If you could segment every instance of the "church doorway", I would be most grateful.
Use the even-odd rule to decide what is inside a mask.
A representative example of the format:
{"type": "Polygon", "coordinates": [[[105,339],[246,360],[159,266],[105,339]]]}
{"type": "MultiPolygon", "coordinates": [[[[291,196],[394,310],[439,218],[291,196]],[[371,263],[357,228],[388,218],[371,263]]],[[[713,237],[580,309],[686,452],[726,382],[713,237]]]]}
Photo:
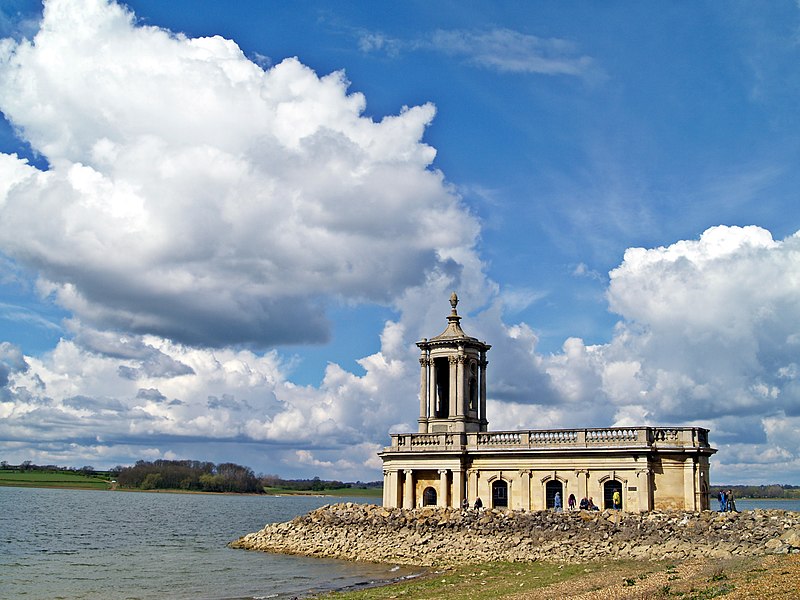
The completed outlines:
{"type": "Polygon", "coordinates": [[[495,508],[508,507],[508,483],[502,480],[497,480],[492,483],[492,507],[495,508]]]}
{"type": "Polygon", "coordinates": [[[613,508],[613,498],[614,492],[618,491],[620,495],[620,503],[619,508],[622,509],[622,483],[616,480],[608,480],[603,487],[603,508],[608,509],[613,508]]]}
{"type": "Polygon", "coordinates": [[[557,480],[550,480],[545,484],[546,508],[551,510],[555,505],[555,494],[558,493],[561,498],[561,506],[563,507],[565,503],[563,496],[563,484],[557,480]]]}
{"type": "Polygon", "coordinates": [[[426,487],[423,492],[423,506],[437,506],[437,495],[436,490],[432,487],[426,487]]]}

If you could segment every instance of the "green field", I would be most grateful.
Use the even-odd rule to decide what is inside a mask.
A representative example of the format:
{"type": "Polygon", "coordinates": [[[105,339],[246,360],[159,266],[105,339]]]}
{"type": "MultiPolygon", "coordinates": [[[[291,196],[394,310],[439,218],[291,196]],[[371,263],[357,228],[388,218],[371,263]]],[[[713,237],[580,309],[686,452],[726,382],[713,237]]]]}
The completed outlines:
{"type": "Polygon", "coordinates": [[[28,471],[0,470],[0,486],[31,487],[42,487],[88,489],[106,490],[111,488],[110,480],[95,476],[90,476],[68,471],[44,471],[32,470],[28,471]]]}

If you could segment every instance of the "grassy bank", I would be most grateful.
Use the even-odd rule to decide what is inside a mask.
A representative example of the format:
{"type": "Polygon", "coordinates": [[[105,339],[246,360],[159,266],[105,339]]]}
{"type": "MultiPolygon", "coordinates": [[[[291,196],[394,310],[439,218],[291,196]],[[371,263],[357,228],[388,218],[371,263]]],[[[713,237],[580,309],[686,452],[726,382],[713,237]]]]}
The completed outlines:
{"type": "Polygon", "coordinates": [[[91,476],[69,471],[32,471],[0,470],[0,486],[55,488],[91,489],[102,490],[108,490],[111,486],[110,480],[101,477],[91,476]]]}
{"type": "MultiPolygon", "coordinates": [[[[0,470],[0,486],[48,488],[60,488],[106,490],[113,489],[110,479],[97,476],[92,476],[70,471],[51,471],[33,470],[29,471],[9,470],[0,470]]],[[[349,488],[329,489],[318,491],[299,491],[277,487],[264,487],[265,493],[271,495],[320,495],[336,497],[354,496],[380,499],[383,491],[379,488],[349,488]]],[[[140,490],[136,488],[117,488],[126,491],[145,491],[186,492],[178,489],[148,490],[140,490]]]]}
{"type": "Polygon", "coordinates": [[[501,562],[436,570],[416,578],[384,586],[355,591],[328,594],[322,597],[329,599],[367,600],[388,598],[438,599],[443,598],[454,598],[476,600],[491,600],[516,594],[522,589],[540,588],[578,576],[585,568],[600,569],[602,565],[590,567],[583,565],[575,565],[563,566],[541,563],[518,564],[501,562]]]}
{"type": "Polygon", "coordinates": [[[518,600],[533,600],[576,597],[607,598],[701,600],[711,598],[759,599],[800,597],[800,555],[695,560],[680,562],[612,561],[567,565],[540,563],[497,563],[467,566],[431,572],[418,578],[380,587],[323,595],[326,600],[373,600],[389,598],[429,599],[456,598],[467,600],[513,599],[518,600]]]}

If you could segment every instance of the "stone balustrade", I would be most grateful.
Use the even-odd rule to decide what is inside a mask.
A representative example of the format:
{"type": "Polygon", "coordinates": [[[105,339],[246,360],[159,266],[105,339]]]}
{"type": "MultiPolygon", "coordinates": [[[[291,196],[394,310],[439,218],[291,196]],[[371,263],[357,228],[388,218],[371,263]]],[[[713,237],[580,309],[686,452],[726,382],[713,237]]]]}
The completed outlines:
{"type": "Polygon", "coordinates": [[[490,450],[498,448],[511,449],[542,449],[555,448],[594,449],[620,447],[650,449],[708,447],[708,430],[703,428],[671,427],[623,427],[616,428],[559,429],[514,431],[421,433],[392,434],[392,446],[385,448],[386,452],[398,452],[439,450],[470,451],[490,450]]]}

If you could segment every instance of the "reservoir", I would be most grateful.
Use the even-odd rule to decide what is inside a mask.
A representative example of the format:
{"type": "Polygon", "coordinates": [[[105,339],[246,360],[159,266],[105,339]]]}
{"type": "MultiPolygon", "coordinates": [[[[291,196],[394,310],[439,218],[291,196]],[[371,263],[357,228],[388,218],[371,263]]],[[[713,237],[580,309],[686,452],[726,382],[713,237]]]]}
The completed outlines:
{"type": "Polygon", "coordinates": [[[0,487],[0,598],[59,599],[244,599],[289,598],[314,592],[356,586],[419,572],[407,568],[270,554],[229,549],[226,544],[244,534],[261,529],[268,522],[285,521],[326,504],[338,502],[367,502],[373,499],[294,496],[249,496],[97,491],[0,487]]]}
{"type": "MultiPolygon", "coordinates": [[[[217,600],[291,598],[321,591],[358,586],[418,573],[419,569],[270,554],[229,549],[226,544],[244,534],[260,530],[267,522],[284,522],[328,503],[378,501],[374,499],[295,496],[246,496],[17,488],[0,486],[0,598],[57,599],[196,599],[217,600]]],[[[799,500],[741,500],[735,501],[739,510],[761,508],[800,511],[799,500]]]]}

